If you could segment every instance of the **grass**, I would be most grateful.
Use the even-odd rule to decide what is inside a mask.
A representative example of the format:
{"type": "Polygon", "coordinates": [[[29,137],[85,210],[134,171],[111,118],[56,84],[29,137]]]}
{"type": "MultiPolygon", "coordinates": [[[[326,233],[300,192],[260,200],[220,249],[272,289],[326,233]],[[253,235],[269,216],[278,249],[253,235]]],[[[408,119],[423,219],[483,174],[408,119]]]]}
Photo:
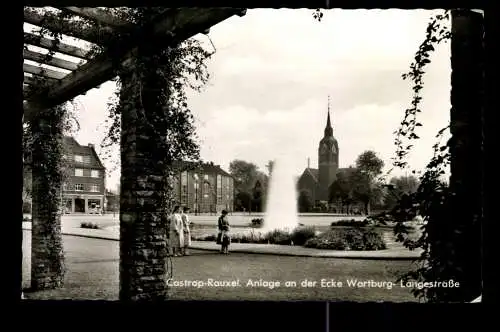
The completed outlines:
{"type": "MultiPolygon", "coordinates": [[[[206,280],[210,278],[217,280],[239,280],[243,287],[233,288],[171,288],[170,299],[179,300],[264,300],[279,301],[314,300],[347,301],[388,301],[399,302],[408,301],[417,302],[408,289],[396,286],[392,289],[349,287],[345,284],[346,279],[356,278],[360,280],[395,281],[399,275],[408,271],[411,267],[411,261],[367,260],[302,257],[244,254],[235,254],[223,256],[211,252],[193,251],[192,256],[173,258],[174,280],[206,280]],[[297,287],[288,288],[282,287],[271,289],[264,287],[245,287],[248,279],[278,282],[297,281],[297,287]],[[333,279],[344,282],[343,288],[300,287],[300,282],[306,279],[318,282],[322,279],[333,279]]],[[[67,270],[64,288],[25,294],[26,299],[118,300],[119,280],[119,242],[64,236],[64,244],[67,270]]],[[[30,232],[25,231],[23,245],[23,286],[29,285],[30,243],[30,232]]]]}

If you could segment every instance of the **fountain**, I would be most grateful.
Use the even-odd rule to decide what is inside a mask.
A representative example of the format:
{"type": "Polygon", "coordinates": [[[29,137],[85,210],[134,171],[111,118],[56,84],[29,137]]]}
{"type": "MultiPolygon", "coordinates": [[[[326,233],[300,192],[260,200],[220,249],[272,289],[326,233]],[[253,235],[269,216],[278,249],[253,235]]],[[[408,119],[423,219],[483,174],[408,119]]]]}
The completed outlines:
{"type": "Polygon", "coordinates": [[[270,184],[266,206],[266,210],[263,227],[259,231],[266,232],[276,230],[284,230],[290,232],[294,230],[299,224],[296,187],[293,170],[288,166],[291,165],[285,156],[281,156],[274,161],[273,168],[270,180],[270,184]]]}

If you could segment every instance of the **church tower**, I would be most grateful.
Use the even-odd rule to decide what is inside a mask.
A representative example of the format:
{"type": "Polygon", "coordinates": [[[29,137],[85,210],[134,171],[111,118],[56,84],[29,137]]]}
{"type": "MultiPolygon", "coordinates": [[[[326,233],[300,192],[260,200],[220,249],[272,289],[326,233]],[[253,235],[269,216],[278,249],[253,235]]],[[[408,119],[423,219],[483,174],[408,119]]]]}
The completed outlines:
{"type": "Polygon", "coordinates": [[[324,130],[324,135],[319,144],[318,153],[318,195],[317,199],[325,201],[328,201],[329,195],[329,186],[335,181],[338,168],[339,153],[337,140],[333,137],[333,130],[330,117],[330,98],[328,98],[328,110],[326,126],[324,130]]]}

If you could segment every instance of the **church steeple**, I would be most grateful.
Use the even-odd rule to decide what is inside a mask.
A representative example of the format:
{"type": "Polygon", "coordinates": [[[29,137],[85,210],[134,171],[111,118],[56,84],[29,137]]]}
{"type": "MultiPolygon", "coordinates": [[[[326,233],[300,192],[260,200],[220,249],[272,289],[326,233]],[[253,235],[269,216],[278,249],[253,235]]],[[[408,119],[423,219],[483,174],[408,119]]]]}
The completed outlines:
{"type": "Polygon", "coordinates": [[[330,114],[330,96],[328,96],[328,106],[327,123],[324,131],[324,135],[325,137],[329,136],[333,136],[333,129],[331,125],[330,114]]]}

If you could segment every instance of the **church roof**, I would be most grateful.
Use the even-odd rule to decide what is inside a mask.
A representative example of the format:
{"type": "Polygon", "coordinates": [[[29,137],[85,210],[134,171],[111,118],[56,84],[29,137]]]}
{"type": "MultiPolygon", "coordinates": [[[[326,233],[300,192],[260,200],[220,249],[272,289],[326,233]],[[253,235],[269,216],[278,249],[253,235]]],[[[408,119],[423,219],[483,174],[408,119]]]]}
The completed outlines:
{"type": "MultiPolygon", "coordinates": [[[[301,177],[305,175],[307,173],[311,175],[316,182],[318,181],[318,173],[319,173],[318,169],[310,168],[305,168],[305,169],[301,177]]],[[[337,169],[337,173],[342,172],[351,172],[355,170],[356,169],[352,167],[348,167],[346,168],[339,168],[337,169]]]]}
{"type": "Polygon", "coordinates": [[[318,181],[318,169],[308,168],[307,167],[304,171],[304,173],[308,173],[313,177],[315,181],[318,181]]]}

